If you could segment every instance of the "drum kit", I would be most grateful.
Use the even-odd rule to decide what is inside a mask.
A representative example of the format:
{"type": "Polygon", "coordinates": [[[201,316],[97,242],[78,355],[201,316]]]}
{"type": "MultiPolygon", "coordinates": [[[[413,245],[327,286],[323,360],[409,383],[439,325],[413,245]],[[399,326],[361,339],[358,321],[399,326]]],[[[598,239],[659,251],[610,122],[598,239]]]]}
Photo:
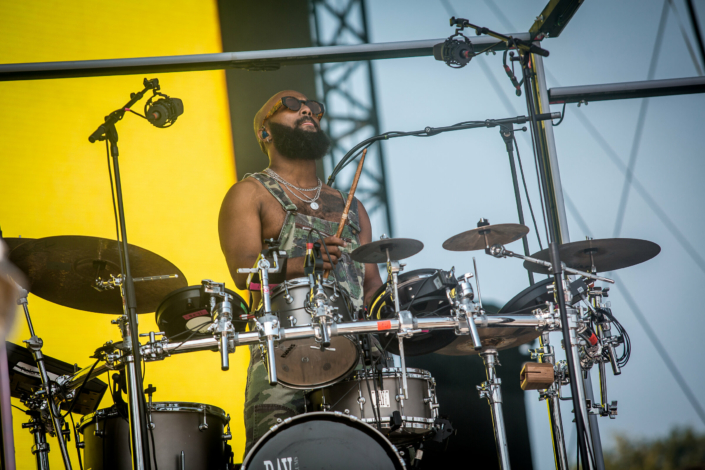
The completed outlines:
{"type": "MultiPolygon", "coordinates": [[[[286,253],[273,246],[263,250],[254,268],[238,270],[259,275],[263,301],[251,311],[244,299],[221,283],[208,280],[190,287],[178,267],[147,249],[128,245],[138,313],[154,313],[160,331],[138,335],[148,340],[139,347],[144,362],[160,361],[174,355],[206,350],[220,352],[221,369],[229,370],[229,356],[238,346],[260,346],[270,384],[307,391],[306,413],[277,422],[254,446],[242,462],[242,469],[377,468],[381,469],[422,468],[423,442],[445,440],[453,431],[451,423],[439,414],[438,386],[430,371],[406,367],[406,357],[428,354],[461,355],[478,354],[484,361],[487,377],[476,389],[490,404],[500,469],[510,468],[502,408],[501,382],[496,371],[500,351],[540,340],[520,378],[523,390],[538,390],[540,398],[554,404],[551,422],[557,467],[568,468],[559,406],[563,386],[577,381],[585,423],[590,413],[615,418],[618,404],[608,401],[605,369],[609,362],[614,375],[619,375],[630,354],[630,339],[605,302],[609,289],[594,284],[615,282],[597,274],[641,263],[659,254],[659,245],[643,240],[625,239],[588,240],[560,245],[563,273],[536,283],[515,296],[496,314],[484,310],[475,260],[474,272],[460,275],[440,269],[422,269],[406,272],[401,261],[421,252],[423,244],[417,240],[385,237],[356,249],[350,256],[357,262],[386,264],[388,279],[365,308],[356,310],[334,274],[327,279],[315,263],[305,269],[306,277],[269,285],[270,275],[281,271],[286,253]],[[570,376],[565,361],[557,361],[548,333],[561,329],[556,283],[562,283],[571,338],[563,347],[585,374],[596,364],[600,374],[600,400],[588,401],[583,381],[570,376]]],[[[96,237],[62,236],[36,239],[4,239],[11,249],[9,259],[28,276],[29,292],[55,303],[84,311],[120,315],[113,323],[119,327],[124,341],[105,343],[95,350],[93,366],[60,375],[47,370],[42,341],[33,329],[25,290],[20,299],[32,337],[25,342],[36,363],[38,385],[17,395],[32,413],[26,426],[34,434],[37,468],[48,468],[46,433],[57,436],[66,467],[70,469],[66,440],[71,434],[60,410],[77,410],[84,415],[74,428],[84,469],[124,469],[132,467],[129,415],[120,391],[135,399],[118,373],[110,389],[116,405],[101,410],[94,406],[75,407],[87,384],[103,374],[125,370],[131,356],[119,243],[96,237]]],[[[161,468],[235,468],[230,447],[230,414],[212,405],[188,402],[152,402],[155,387],[149,386],[145,420],[153,459],[161,468]]],[[[524,237],[530,230],[521,224],[491,225],[482,218],[477,228],[449,238],[442,247],[451,251],[483,251],[494,258],[520,258],[531,272],[553,275],[548,249],[526,257],[504,247],[524,237]]],[[[320,244],[315,244],[309,253],[320,258],[320,244]]]]}

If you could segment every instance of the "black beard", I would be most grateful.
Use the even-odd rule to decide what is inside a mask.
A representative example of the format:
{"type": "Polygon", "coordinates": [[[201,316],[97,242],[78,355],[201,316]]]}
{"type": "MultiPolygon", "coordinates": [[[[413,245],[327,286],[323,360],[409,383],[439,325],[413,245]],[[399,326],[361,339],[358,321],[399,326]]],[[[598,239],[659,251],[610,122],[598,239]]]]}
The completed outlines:
{"type": "Polygon", "coordinates": [[[312,119],[307,117],[303,117],[297,120],[294,128],[273,122],[269,122],[270,132],[275,147],[283,156],[292,160],[302,160],[306,161],[319,160],[326,154],[330,146],[330,140],[326,134],[321,130],[319,125],[312,119]],[[306,131],[299,127],[302,123],[307,121],[312,122],[317,130],[316,132],[306,131]]]}

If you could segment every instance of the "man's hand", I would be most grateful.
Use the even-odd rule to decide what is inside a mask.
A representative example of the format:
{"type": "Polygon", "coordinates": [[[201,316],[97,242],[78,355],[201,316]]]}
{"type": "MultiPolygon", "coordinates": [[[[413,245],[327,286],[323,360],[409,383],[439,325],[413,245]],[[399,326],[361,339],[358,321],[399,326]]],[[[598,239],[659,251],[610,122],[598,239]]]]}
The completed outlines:
{"type": "Polygon", "coordinates": [[[331,257],[329,258],[324,247],[322,245],[321,248],[322,258],[324,262],[323,266],[324,270],[331,270],[339,261],[342,255],[340,247],[346,247],[347,242],[340,238],[333,236],[329,236],[323,240],[331,257]]]}

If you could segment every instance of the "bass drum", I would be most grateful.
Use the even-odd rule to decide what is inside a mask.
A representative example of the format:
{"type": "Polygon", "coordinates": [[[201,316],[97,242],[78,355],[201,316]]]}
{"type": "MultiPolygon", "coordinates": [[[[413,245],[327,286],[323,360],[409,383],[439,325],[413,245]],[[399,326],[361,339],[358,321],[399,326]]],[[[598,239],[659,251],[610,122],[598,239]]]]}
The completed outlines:
{"type": "MultiPolygon", "coordinates": [[[[451,305],[446,293],[446,289],[453,290],[457,287],[457,281],[452,271],[445,271],[437,269],[420,269],[400,274],[398,281],[399,302],[401,310],[409,310],[415,317],[445,316],[450,313],[451,305]]],[[[453,329],[422,332],[404,340],[405,356],[417,356],[432,353],[452,343],[457,337],[453,329]]],[[[391,283],[387,282],[378,289],[368,307],[368,318],[372,320],[379,320],[395,318],[394,301],[392,297],[393,289],[391,283]]],[[[397,335],[392,333],[379,334],[379,338],[382,348],[396,355],[400,354],[398,344],[397,335]]]]}
{"type": "MultiPolygon", "coordinates": [[[[192,470],[226,468],[231,457],[226,450],[224,438],[224,428],[230,419],[223,410],[213,406],[197,403],[175,402],[158,402],[151,404],[151,420],[155,427],[150,431],[150,456],[156,457],[157,467],[164,469],[188,469],[192,470]]],[[[115,406],[82,417],[77,430],[84,435],[83,467],[92,470],[132,470],[132,462],[130,444],[130,431],[126,413],[120,414],[115,406]]],[[[151,422],[149,413],[146,422],[151,422]]]]}
{"type": "MultiPolygon", "coordinates": [[[[347,376],[358,365],[359,353],[353,336],[337,336],[331,338],[330,347],[322,351],[314,338],[282,341],[275,346],[277,377],[280,384],[288,388],[301,389],[315,389],[335,383],[347,376]]],[[[271,291],[271,311],[280,318],[281,325],[285,327],[306,326],[311,324],[311,316],[304,308],[310,290],[308,278],[297,278],[281,283],[271,291]]],[[[354,311],[347,292],[337,287],[333,280],[324,280],[324,291],[333,307],[337,307],[337,322],[351,322],[354,311]]]]}
{"type": "Polygon", "coordinates": [[[326,469],[347,470],[398,470],[406,468],[395,447],[378,431],[355,417],[337,412],[313,412],[289,418],[274,426],[258,441],[244,460],[241,470],[322,470],[326,469]]]}

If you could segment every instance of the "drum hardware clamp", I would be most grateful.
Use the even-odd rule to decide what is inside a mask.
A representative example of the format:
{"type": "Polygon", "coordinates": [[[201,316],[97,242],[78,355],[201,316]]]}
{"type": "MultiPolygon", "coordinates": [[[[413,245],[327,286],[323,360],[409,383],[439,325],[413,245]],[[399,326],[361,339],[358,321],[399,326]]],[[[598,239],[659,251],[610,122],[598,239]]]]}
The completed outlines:
{"type": "Polygon", "coordinates": [[[264,315],[255,321],[255,328],[259,334],[259,339],[261,346],[265,346],[266,363],[268,375],[268,380],[270,385],[277,385],[277,378],[274,349],[274,341],[281,339],[279,328],[280,326],[278,318],[271,313],[271,304],[269,280],[269,273],[280,273],[284,265],[278,261],[277,250],[264,249],[262,252],[256,268],[238,268],[237,273],[259,273],[260,277],[263,307],[264,315]],[[273,268],[266,256],[271,252],[272,254],[274,266],[273,268]]]}

